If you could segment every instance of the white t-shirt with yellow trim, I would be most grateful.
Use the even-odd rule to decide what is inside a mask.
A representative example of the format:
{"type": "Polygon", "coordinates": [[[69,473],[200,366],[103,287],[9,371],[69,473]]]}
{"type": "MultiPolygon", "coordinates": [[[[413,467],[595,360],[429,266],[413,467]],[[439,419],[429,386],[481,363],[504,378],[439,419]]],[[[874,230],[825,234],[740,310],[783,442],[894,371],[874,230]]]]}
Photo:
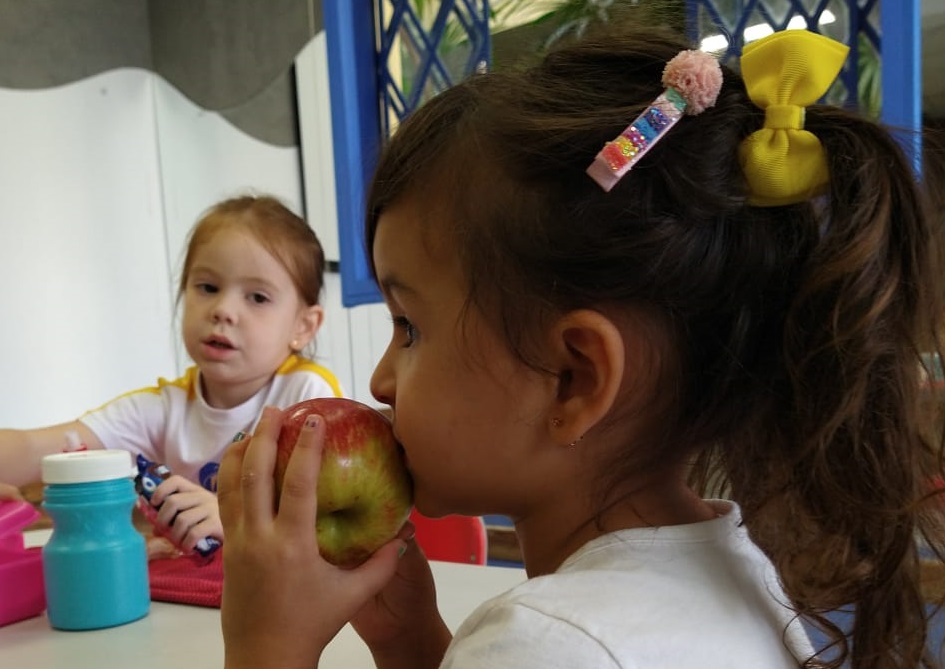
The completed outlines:
{"type": "Polygon", "coordinates": [[[160,378],[155,386],[140,389],[126,393],[98,408],[88,412],[78,419],[97,435],[106,448],[127,450],[134,456],[140,454],[151,461],[165,464],[173,474],[178,474],[211,490],[216,491],[216,475],[223,453],[238,432],[252,433],[264,406],[270,405],[284,408],[302,400],[319,397],[339,397],[344,394],[333,372],[310,360],[293,355],[288,358],[276,372],[272,380],[245,403],[230,409],[217,409],[208,405],[202,395],[197,366],[189,367],[181,378],[171,381],[160,378]]]}

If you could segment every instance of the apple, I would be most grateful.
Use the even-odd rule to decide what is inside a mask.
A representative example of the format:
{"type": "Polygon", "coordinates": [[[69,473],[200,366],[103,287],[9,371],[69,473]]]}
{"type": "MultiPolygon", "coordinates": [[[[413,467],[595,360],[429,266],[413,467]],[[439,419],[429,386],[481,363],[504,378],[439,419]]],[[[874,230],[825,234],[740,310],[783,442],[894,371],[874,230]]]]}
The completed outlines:
{"type": "Polygon", "coordinates": [[[357,566],[384,544],[395,537],[408,517],[412,506],[412,481],[404,463],[401,447],[395,440],[390,421],[378,411],[360,402],[343,398],[314,398],[297,403],[286,410],[278,440],[275,472],[276,498],[278,502],[287,465],[306,417],[311,414],[321,415],[325,422],[325,441],[317,487],[317,511],[315,531],[320,553],[328,562],[345,567],[357,566]]]}

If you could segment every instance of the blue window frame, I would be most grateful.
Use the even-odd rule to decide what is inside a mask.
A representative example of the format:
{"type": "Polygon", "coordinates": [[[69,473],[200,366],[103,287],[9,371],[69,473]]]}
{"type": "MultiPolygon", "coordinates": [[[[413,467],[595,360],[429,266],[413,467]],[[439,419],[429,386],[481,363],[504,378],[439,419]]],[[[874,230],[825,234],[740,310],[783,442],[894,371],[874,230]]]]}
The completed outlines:
{"type": "Polygon", "coordinates": [[[380,121],[377,92],[374,38],[374,0],[324,0],[323,17],[327,43],[332,124],[340,260],[339,267],[342,284],[342,302],[345,307],[380,301],[380,295],[371,276],[364,247],[363,225],[365,196],[380,143],[380,121]]]}
{"type": "MultiPolygon", "coordinates": [[[[348,307],[381,301],[369,270],[363,235],[364,201],[381,143],[404,117],[432,95],[490,62],[489,0],[393,0],[386,5],[378,0],[324,0],[323,11],[328,48],[343,304],[348,307]]],[[[921,41],[919,0],[688,0],[689,25],[694,38],[701,39],[714,32],[724,36],[723,60],[739,56],[747,28],[763,23],[777,31],[802,21],[806,27],[852,45],[855,54],[861,42],[881,52],[881,72],[897,73],[882,80],[882,120],[891,127],[900,129],[899,138],[918,170],[921,164],[921,41]],[[898,48],[880,50],[880,38],[898,48]]],[[[857,59],[851,57],[829,98],[838,104],[855,102],[859,75],[857,59]]]]}
{"type": "Polygon", "coordinates": [[[897,75],[884,78],[882,88],[882,119],[885,124],[898,130],[897,137],[911,158],[916,174],[921,174],[922,160],[922,89],[920,0],[888,0],[881,3],[881,21],[884,41],[897,47],[882,50],[882,72],[893,73],[897,75]]]}
{"type": "Polygon", "coordinates": [[[387,3],[370,0],[325,0],[323,12],[327,41],[335,163],[343,305],[349,307],[382,300],[369,271],[363,231],[365,196],[382,141],[394,131],[398,123],[427,99],[475,71],[488,67],[490,55],[489,0],[443,0],[436,2],[397,0],[387,3]]]}

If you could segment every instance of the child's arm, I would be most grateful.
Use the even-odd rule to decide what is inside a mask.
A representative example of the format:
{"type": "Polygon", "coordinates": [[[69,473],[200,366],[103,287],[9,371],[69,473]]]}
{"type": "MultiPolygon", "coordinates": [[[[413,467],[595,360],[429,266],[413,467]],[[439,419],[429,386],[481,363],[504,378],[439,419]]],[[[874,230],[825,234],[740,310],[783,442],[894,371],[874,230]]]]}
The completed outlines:
{"type": "Polygon", "coordinates": [[[264,411],[253,438],[231,445],[223,459],[218,476],[218,497],[226,540],[223,556],[225,574],[221,613],[226,669],[269,667],[313,669],[322,651],[339,630],[382,589],[396,571],[399,554],[407,545],[400,536],[382,547],[362,566],[347,570],[336,567],[321,559],[315,537],[316,487],[324,437],[324,421],[304,426],[290,459],[284,480],[278,513],[274,512],[274,473],[277,436],[281,428],[282,412],[268,406],[264,411]]]}
{"type": "Polygon", "coordinates": [[[65,450],[69,447],[68,432],[75,432],[88,449],[103,449],[103,445],[96,435],[79,420],[42,428],[25,430],[4,429],[0,430],[0,481],[19,487],[40,481],[41,477],[41,461],[44,456],[65,450]]]}

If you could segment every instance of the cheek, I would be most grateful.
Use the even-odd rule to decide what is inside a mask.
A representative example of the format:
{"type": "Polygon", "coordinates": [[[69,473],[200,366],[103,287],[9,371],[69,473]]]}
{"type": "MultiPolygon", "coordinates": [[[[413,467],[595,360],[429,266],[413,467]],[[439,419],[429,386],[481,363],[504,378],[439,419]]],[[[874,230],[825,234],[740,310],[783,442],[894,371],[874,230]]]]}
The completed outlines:
{"type": "Polygon", "coordinates": [[[295,326],[296,322],[290,315],[281,314],[277,315],[273,314],[268,318],[264,316],[253,319],[252,324],[247,328],[251,331],[250,336],[265,340],[274,347],[289,346],[297,331],[295,326]]]}
{"type": "Polygon", "coordinates": [[[403,446],[411,469],[417,469],[419,473],[429,475],[431,463],[436,463],[442,456],[444,436],[442,413],[434,406],[425,407],[405,399],[402,403],[398,402],[394,426],[396,435],[403,446]]]}
{"type": "Polygon", "coordinates": [[[483,449],[483,439],[487,439],[490,432],[489,424],[472,419],[459,408],[438,403],[424,406],[405,403],[405,407],[398,404],[395,429],[403,444],[410,464],[428,476],[434,476],[444,468],[463,467],[464,463],[477,461],[483,449]]]}
{"type": "Polygon", "coordinates": [[[181,329],[184,336],[192,335],[196,325],[197,319],[193,308],[189,308],[185,305],[182,309],[180,319],[181,317],[181,329]]]}
{"type": "Polygon", "coordinates": [[[200,300],[194,295],[186,294],[180,303],[181,316],[184,323],[197,319],[202,311],[200,300]]]}

